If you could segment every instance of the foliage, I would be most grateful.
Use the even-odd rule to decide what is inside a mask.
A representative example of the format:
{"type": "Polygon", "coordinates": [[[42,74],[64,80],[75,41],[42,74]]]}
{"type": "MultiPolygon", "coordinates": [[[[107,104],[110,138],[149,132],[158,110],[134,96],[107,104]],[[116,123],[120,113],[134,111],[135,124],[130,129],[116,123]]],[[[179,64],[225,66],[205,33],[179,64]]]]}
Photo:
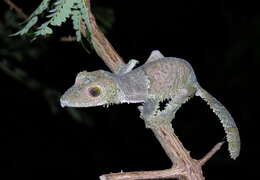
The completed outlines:
{"type": "MultiPolygon", "coordinates": [[[[17,22],[17,17],[14,13],[10,11],[3,12],[3,18],[0,22],[0,59],[0,70],[17,82],[22,84],[36,94],[40,95],[45,99],[48,104],[52,114],[57,114],[62,111],[60,111],[59,99],[62,94],[56,90],[52,88],[48,87],[50,85],[44,83],[37,79],[37,77],[32,77],[28,71],[24,68],[29,61],[33,60],[37,60],[45,51],[48,46],[45,41],[34,42],[33,47],[30,41],[26,41],[24,36],[22,40],[18,40],[14,43],[13,39],[8,37],[8,34],[14,30],[19,28],[19,25],[15,22],[17,22]]],[[[88,115],[84,112],[80,110],[71,108],[67,108],[66,110],[71,117],[77,121],[86,123],[86,124],[91,126],[92,123],[88,115]]]]}
{"type": "MultiPolygon", "coordinates": [[[[34,38],[34,39],[38,37],[39,36],[45,36],[53,33],[52,27],[50,26],[60,26],[69,19],[71,19],[73,24],[73,29],[74,29],[76,33],[77,41],[81,41],[81,34],[80,30],[81,22],[82,21],[85,27],[86,31],[92,31],[89,29],[88,9],[86,8],[84,0],[57,0],[53,2],[54,1],[48,0],[43,0],[41,4],[38,7],[30,16],[27,21],[27,24],[19,31],[12,35],[14,36],[17,35],[21,35],[21,36],[28,33],[32,28],[32,27],[36,25],[39,20],[40,15],[44,14],[46,10],[47,12],[48,10],[48,15],[46,15],[47,21],[43,23],[33,32],[34,38]]],[[[90,35],[90,33],[86,34],[90,35]]],[[[89,36],[88,39],[90,39],[89,36]]]]}
{"type": "MultiPolygon", "coordinates": [[[[12,35],[18,35],[23,36],[14,42],[14,39],[7,36],[13,32],[20,28],[21,24],[17,23],[19,20],[17,14],[9,10],[2,9],[8,6],[3,6],[1,7],[2,13],[0,24],[0,71],[1,71],[17,82],[22,84],[33,92],[42,96],[47,102],[52,113],[56,114],[60,112],[59,97],[62,94],[55,89],[50,87],[48,82],[43,83],[28,70],[28,64],[32,60],[41,60],[41,57],[46,51],[49,46],[47,41],[38,41],[33,43],[33,45],[22,35],[33,35],[34,39],[40,36],[48,35],[52,30],[53,26],[60,26],[69,19],[72,19],[73,28],[76,32],[77,41],[81,40],[80,23],[82,21],[86,27],[87,22],[88,24],[87,11],[83,0],[43,0],[39,6],[29,17],[24,23],[28,23],[19,31],[12,35]]],[[[101,29],[105,32],[110,28],[111,28],[114,20],[113,10],[109,8],[97,6],[93,10],[95,13],[98,23],[101,25],[101,29]]],[[[80,122],[84,122],[91,126],[92,122],[87,114],[80,109],[66,108],[66,110],[72,118],[80,122]]],[[[33,68],[36,71],[41,71],[41,66],[33,68]]]]}
{"type": "Polygon", "coordinates": [[[37,59],[37,57],[41,55],[41,51],[39,50],[44,50],[45,48],[44,43],[35,43],[34,46],[30,46],[32,45],[22,37],[22,40],[14,42],[12,38],[8,38],[8,35],[13,31],[19,28],[19,26],[16,21],[17,21],[17,18],[14,13],[10,11],[7,11],[3,13],[3,18],[1,22],[0,20],[0,37],[1,43],[0,52],[0,56],[4,57],[8,59],[14,60],[18,62],[21,62],[25,60],[33,60],[37,59]]]}

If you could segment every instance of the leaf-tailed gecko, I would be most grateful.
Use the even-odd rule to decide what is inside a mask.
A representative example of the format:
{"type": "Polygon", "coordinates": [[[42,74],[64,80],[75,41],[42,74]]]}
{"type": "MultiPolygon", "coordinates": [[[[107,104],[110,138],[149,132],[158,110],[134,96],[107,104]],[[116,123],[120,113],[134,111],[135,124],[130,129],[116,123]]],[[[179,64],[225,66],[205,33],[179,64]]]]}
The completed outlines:
{"type": "Polygon", "coordinates": [[[65,92],[60,101],[62,107],[68,106],[71,107],[88,107],[124,103],[142,103],[142,105],[138,107],[141,113],[141,117],[145,120],[146,127],[151,128],[155,128],[162,124],[166,124],[171,125],[171,121],[175,116],[176,111],[180,108],[182,104],[189,100],[194,95],[199,96],[206,101],[213,111],[219,118],[223,126],[226,133],[226,137],[229,144],[229,150],[231,158],[236,159],[240,151],[240,141],[239,132],[233,119],[229,112],[222,104],[199,85],[192,67],[188,62],[182,59],[173,57],[164,57],[158,50],[154,50],[151,54],[145,64],[139,67],[134,69],[134,66],[139,62],[135,60],[130,60],[128,64],[123,67],[116,73],[112,73],[101,70],[90,72],[84,71],[79,73],[76,78],[74,85],[65,92]],[[160,110],[160,102],[166,101],[167,100],[166,107],[162,110],[160,110]]]}

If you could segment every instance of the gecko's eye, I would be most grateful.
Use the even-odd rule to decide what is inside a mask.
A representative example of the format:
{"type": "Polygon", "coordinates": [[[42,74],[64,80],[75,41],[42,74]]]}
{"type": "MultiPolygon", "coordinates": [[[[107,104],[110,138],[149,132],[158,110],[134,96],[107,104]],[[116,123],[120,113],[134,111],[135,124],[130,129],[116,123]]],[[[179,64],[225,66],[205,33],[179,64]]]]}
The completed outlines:
{"type": "Polygon", "coordinates": [[[96,86],[93,86],[89,88],[89,93],[92,97],[96,97],[100,95],[101,94],[101,90],[100,87],[96,86]]]}

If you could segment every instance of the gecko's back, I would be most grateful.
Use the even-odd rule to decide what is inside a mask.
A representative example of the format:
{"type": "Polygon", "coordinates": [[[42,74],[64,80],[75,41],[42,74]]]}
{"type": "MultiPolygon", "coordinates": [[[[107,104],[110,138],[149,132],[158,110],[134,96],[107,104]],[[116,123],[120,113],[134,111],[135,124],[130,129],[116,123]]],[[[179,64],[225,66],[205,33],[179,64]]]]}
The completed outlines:
{"type": "Polygon", "coordinates": [[[186,61],[182,59],[171,57],[166,57],[150,62],[148,62],[142,66],[142,68],[149,80],[149,90],[148,92],[150,96],[157,96],[158,98],[158,95],[163,99],[169,98],[169,96],[173,96],[176,91],[180,89],[185,88],[191,89],[193,85],[197,82],[196,77],[192,68],[190,64],[186,61]]]}
{"type": "MultiPolygon", "coordinates": [[[[196,77],[192,67],[187,61],[178,58],[168,57],[163,58],[159,58],[159,59],[146,62],[144,65],[136,69],[136,71],[143,71],[147,77],[149,85],[148,90],[147,98],[155,99],[161,101],[171,98],[176,100],[175,97],[180,98],[182,102],[175,102],[178,103],[184,103],[191,97],[195,94],[199,96],[205,100],[212,109],[214,113],[218,116],[223,126],[227,136],[227,140],[229,143],[229,151],[232,158],[235,159],[239,155],[240,149],[240,141],[239,132],[233,119],[231,115],[225,107],[216,99],[200,86],[196,79],[196,77]]],[[[134,70],[131,72],[135,74],[134,70]]]]}

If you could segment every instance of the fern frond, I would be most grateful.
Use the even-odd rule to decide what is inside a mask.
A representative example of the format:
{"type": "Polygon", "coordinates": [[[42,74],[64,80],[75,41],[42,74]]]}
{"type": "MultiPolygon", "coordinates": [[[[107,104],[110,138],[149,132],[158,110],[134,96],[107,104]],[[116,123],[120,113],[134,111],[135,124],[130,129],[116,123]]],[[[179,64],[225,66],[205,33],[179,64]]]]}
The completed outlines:
{"type": "Polygon", "coordinates": [[[66,19],[70,16],[71,12],[71,7],[72,9],[74,2],[77,0],[58,0],[53,4],[56,5],[50,12],[52,13],[45,17],[50,18],[50,19],[39,27],[38,27],[36,32],[34,33],[36,37],[37,36],[41,35],[44,36],[48,34],[52,34],[53,30],[49,27],[48,27],[50,24],[54,26],[61,26],[62,23],[66,21],[66,19]]]}
{"type": "Polygon", "coordinates": [[[82,19],[85,26],[86,37],[91,46],[92,46],[91,35],[92,33],[90,32],[92,32],[89,20],[88,12],[88,8],[86,6],[84,2],[79,4],[78,3],[78,8],[79,8],[82,19]]]}
{"type": "Polygon", "coordinates": [[[51,25],[56,26],[60,26],[63,22],[67,21],[66,20],[71,14],[72,13],[71,10],[76,0],[59,0],[57,6],[50,12],[54,12],[48,16],[46,17],[51,17],[51,19],[49,21],[51,25]]]}
{"type": "Polygon", "coordinates": [[[38,17],[36,16],[32,18],[26,25],[26,26],[19,31],[15,33],[10,35],[11,36],[21,35],[21,36],[27,33],[28,33],[28,32],[32,27],[33,26],[37,23],[38,19],[38,17]]]}
{"type": "Polygon", "coordinates": [[[76,35],[77,41],[80,41],[81,39],[80,24],[81,19],[81,15],[79,10],[72,10],[72,14],[71,17],[73,25],[73,29],[76,31],[76,35]]]}
{"type": "Polygon", "coordinates": [[[48,28],[49,22],[45,22],[47,23],[42,24],[34,34],[35,34],[35,36],[43,35],[44,36],[45,35],[52,34],[53,31],[52,30],[49,26],[48,28]]]}
{"type": "Polygon", "coordinates": [[[80,11],[82,19],[84,23],[84,24],[89,31],[91,32],[90,27],[88,12],[88,8],[86,7],[84,2],[82,3],[78,3],[77,6],[80,11]]]}
{"type": "Polygon", "coordinates": [[[39,36],[44,36],[50,34],[54,33],[53,32],[50,26],[60,26],[70,18],[71,18],[73,24],[73,28],[76,32],[77,41],[80,41],[81,39],[80,24],[81,20],[82,20],[86,28],[86,33],[88,37],[87,38],[89,41],[91,32],[90,27],[88,14],[88,10],[85,4],[84,0],[57,0],[53,3],[49,3],[52,1],[50,0],[43,0],[42,2],[36,10],[32,13],[28,19],[28,23],[21,30],[11,36],[19,35],[23,35],[29,32],[32,27],[38,22],[38,16],[51,6],[53,6],[53,8],[48,11],[49,14],[45,17],[49,19],[44,23],[39,26],[34,33],[34,39],[38,37],[39,36]]]}
{"type": "Polygon", "coordinates": [[[76,0],[73,8],[72,15],[73,27],[76,32],[77,41],[79,41],[81,40],[80,23],[82,19],[85,27],[86,35],[87,39],[91,44],[91,41],[90,24],[88,14],[88,10],[85,5],[84,0],[78,0],[77,2],[76,0]]]}
{"type": "Polygon", "coordinates": [[[49,7],[49,4],[51,0],[43,0],[36,10],[32,13],[28,19],[29,20],[35,16],[38,16],[39,15],[49,7]]]}

